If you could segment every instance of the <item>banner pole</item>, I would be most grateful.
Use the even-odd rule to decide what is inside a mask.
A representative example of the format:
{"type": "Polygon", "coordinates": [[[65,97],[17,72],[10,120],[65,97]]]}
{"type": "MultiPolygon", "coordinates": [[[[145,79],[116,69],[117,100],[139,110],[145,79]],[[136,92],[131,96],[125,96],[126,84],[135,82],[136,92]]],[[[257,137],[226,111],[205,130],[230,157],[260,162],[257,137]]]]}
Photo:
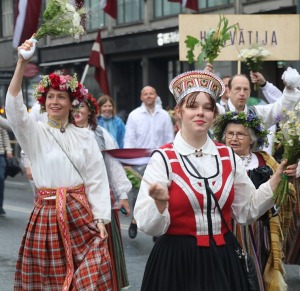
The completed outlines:
{"type": "Polygon", "coordinates": [[[84,81],[87,74],[89,68],[89,64],[86,64],[82,77],[80,82],[82,85],[84,81]]]}

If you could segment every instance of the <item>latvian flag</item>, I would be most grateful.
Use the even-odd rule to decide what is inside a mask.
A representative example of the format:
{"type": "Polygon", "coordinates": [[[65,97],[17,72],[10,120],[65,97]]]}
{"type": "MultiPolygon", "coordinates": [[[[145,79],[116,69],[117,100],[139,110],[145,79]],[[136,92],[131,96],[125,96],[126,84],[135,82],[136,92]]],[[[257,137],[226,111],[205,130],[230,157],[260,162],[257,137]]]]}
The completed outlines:
{"type": "Polygon", "coordinates": [[[153,151],[152,149],[131,148],[126,148],[128,149],[120,149],[104,150],[103,152],[107,153],[118,160],[120,162],[124,165],[137,166],[145,165],[149,162],[151,155],[153,151]]]}
{"type": "Polygon", "coordinates": [[[16,3],[15,20],[13,40],[13,47],[17,48],[19,46],[27,39],[30,39],[33,34],[37,31],[38,27],[39,19],[41,8],[42,0],[17,0],[16,3]]]}

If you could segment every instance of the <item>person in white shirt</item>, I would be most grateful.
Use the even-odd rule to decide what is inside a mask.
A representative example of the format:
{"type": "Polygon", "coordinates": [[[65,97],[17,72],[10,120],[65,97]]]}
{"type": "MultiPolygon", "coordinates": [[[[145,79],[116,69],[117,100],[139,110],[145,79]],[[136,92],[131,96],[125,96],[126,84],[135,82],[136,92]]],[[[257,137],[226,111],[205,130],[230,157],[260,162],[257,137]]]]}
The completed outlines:
{"type": "MultiPolygon", "coordinates": [[[[146,86],[141,91],[140,97],[142,102],[142,105],[131,112],[128,117],[126,124],[126,128],[124,142],[124,148],[142,148],[155,149],[168,142],[172,142],[174,138],[173,124],[168,112],[162,109],[161,105],[157,105],[157,94],[156,89],[150,86],[146,86]]],[[[135,238],[137,234],[137,227],[134,218],[133,218],[128,231],[130,238],[135,238]]],[[[132,209],[134,209],[135,202],[137,197],[138,189],[134,189],[131,191],[132,197],[132,209]]],[[[142,175],[145,168],[145,166],[133,167],[137,171],[142,175]]]]}
{"type": "MultiPolygon", "coordinates": [[[[118,211],[122,208],[127,212],[126,216],[130,215],[130,210],[127,193],[131,190],[132,186],[126,175],[125,171],[121,163],[105,152],[103,154],[108,176],[110,186],[112,190],[111,196],[113,209],[112,210],[111,223],[106,225],[108,232],[108,243],[112,266],[113,274],[113,287],[114,285],[117,291],[129,286],[123,246],[121,235],[121,230],[118,211]]],[[[117,141],[113,137],[106,129],[97,124],[98,105],[96,99],[92,95],[88,94],[84,101],[73,108],[73,114],[75,125],[82,128],[87,128],[92,131],[99,147],[101,151],[119,148],[117,141]]]]}
{"type": "Polygon", "coordinates": [[[227,104],[229,97],[229,89],[228,85],[230,78],[230,76],[224,76],[221,78],[225,86],[225,90],[223,95],[220,97],[219,102],[220,105],[225,106],[227,104]]]}
{"type": "Polygon", "coordinates": [[[21,88],[25,67],[31,59],[25,60],[20,53],[20,49],[29,50],[33,45],[31,40],[28,40],[18,48],[18,60],[14,74],[9,86],[6,98],[6,108],[7,118],[14,133],[21,147],[30,161],[33,179],[38,190],[38,197],[28,223],[22,242],[17,262],[15,277],[15,290],[79,290],[112,290],[111,269],[111,263],[106,243],[107,233],[105,226],[111,219],[111,208],[108,179],[104,162],[93,135],[88,129],[79,128],[72,124],[72,116],[71,111],[74,104],[83,100],[88,91],[84,86],[77,81],[76,73],[72,76],[56,72],[49,75],[44,75],[35,90],[34,95],[39,102],[42,111],[47,111],[48,115],[47,124],[33,121],[30,117],[24,104],[21,88]]]}
{"type": "Polygon", "coordinates": [[[174,96],[179,108],[178,115],[181,121],[181,129],[176,135],[174,142],[163,146],[153,154],[144,174],[133,215],[137,221],[138,229],[149,235],[159,236],[148,259],[140,291],[168,290],[177,291],[192,291],[196,290],[209,291],[217,291],[248,290],[246,279],[242,263],[236,253],[236,239],[231,230],[230,221],[232,217],[242,224],[250,224],[274,205],[273,192],[280,180],[286,161],[282,163],[269,181],[263,184],[256,190],[252,182],[248,177],[240,157],[234,154],[232,149],[222,144],[213,142],[208,135],[208,131],[211,127],[218,112],[216,102],[217,98],[224,92],[224,84],[216,75],[205,71],[191,71],[175,77],[171,82],[169,87],[174,96]]]}

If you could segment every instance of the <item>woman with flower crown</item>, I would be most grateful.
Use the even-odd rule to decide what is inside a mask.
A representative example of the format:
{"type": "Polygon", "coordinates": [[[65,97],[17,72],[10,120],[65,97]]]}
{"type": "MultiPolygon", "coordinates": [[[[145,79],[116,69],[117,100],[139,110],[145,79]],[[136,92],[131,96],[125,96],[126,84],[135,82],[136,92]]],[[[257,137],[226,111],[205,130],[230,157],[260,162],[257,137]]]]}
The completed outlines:
{"type": "MultiPolygon", "coordinates": [[[[126,175],[123,166],[115,159],[108,154],[103,153],[103,155],[112,192],[111,202],[113,207],[112,212],[111,223],[106,225],[108,232],[108,244],[112,265],[113,290],[118,291],[125,287],[129,286],[123,247],[119,217],[118,213],[120,208],[122,208],[127,212],[126,216],[130,216],[130,210],[127,193],[131,190],[132,186],[126,175]]],[[[73,105],[73,112],[74,122],[76,126],[90,129],[94,134],[94,136],[101,151],[118,148],[118,144],[107,130],[97,125],[97,121],[96,117],[98,112],[98,107],[97,100],[88,94],[83,102],[73,105]]]]}
{"type": "Polygon", "coordinates": [[[77,81],[77,76],[62,75],[58,72],[43,76],[35,91],[36,96],[42,111],[46,111],[48,115],[48,123],[34,122],[29,116],[23,101],[21,87],[25,68],[29,60],[25,60],[20,54],[20,50],[31,50],[32,40],[28,40],[18,48],[18,60],[14,74],[9,86],[6,98],[6,111],[8,120],[19,143],[30,161],[32,173],[38,192],[38,196],[24,235],[18,257],[15,276],[15,290],[112,290],[111,271],[111,264],[107,244],[107,232],[105,226],[111,219],[111,208],[107,175],[103,159],[93,135],[89,130],[77,128],[72,122],[72,102],[81,102],[87,94],[87,89],[77,81]]]}
{"type": "MultiPolygon", "coordinates": [[[[143,291],[165,290],[180,291],[216,291],[249,290],[241,261],[235,251],[237,242],[231,230],[231,216],[240,223],[247,224],[251,223],[274,206],[273,195],[273,190],[277,187],[286,161],[282,162],[270,180],[256,189],[246,173],[241,158],[234,154],[230,148],[222,144],[213,142],[208,135],[208,131],[218,113],[216,101],[224,92],[224,83],[215,75],[206,71],[191,71],[180,75],[172,80],[169,87],[176,100],[178,108],[178,117],[181,122],[181,129],[176,135],[173,143],[161,147],[153,154],[144,174],[134,212],[138,227],[142,231],[152,236],[159,236],[148,259],[141,289],[143,291]]],[[[287,170],[288,175],[293,171],[287,170]]]]}
{"type": "MultiPolygon", "coordinates": [[[[290,193],[287,203],[278,210],[276,207],[269,210],[260,217],[256,222],[251,225],[243,226],[238,224],[234,220],[233,225],[234,232],[245,250],[249,254],[255,259],[256,272],[259,279],[260,290],[277,291],[287,290],[284,275],[285,273],[282,259],[283,247],[283,241],[287,232],[293,209],[295,205],[295,188],[290,183],[290,193]]],[[[274,158],[265,152],[260,150],[267,142],[268,131],[264,129],[261,118],[242,112],[228,112],[217,117],[214,127],[214,135],[217,141],[221,142],[232,148],[237,155],[241,157],[244,167],[257,189],[263,183],[269,180],[271,175],[277,170],[278,165],[274,158]]],[[[290,166],[286,168],[290,170],[294,169],[294,176],[297,170],[290,166]]]]}

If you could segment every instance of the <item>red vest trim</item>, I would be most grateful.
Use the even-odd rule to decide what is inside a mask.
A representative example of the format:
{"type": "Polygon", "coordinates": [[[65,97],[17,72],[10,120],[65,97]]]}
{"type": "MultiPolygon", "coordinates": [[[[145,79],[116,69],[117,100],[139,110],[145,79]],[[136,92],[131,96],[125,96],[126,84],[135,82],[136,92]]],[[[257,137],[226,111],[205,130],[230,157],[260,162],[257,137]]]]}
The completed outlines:
{"type": "MultiPolygon", "coordinates": [[[[170,225],[166,233],[170,235],[192,235],[196,237],[198,246],[209,246],[209,240],[207,216],[207,200],[206,191],[204,183],[204,179],[196,178],[191,175],[184,165],[180,156],[174,149],[171,143],[160,148],[170,167],[170,185],[169,190],[170,198],[169,203],[170,225]]],[[[230,157],[230,149],[223,144],[215,143],[217,147],[219,154],[217,158],[219,165],[219,173],[214,177],[208,179],[209,185],[218,201],[224,217],[229,227],[231,227],[231,216],[230,218],[231,207],[234,197],[233,180],[234,182],[234,174],[230,157]]],[[[224,234],[228,231],[222,220],[217,207],[216,207],[214,199],[212,197],[212,206],[211,213],[213,233],[213,239],[217,245],[225,245],[224,234]]],[[[189,170],[193,173],[195,171],[189,170]]]]}

